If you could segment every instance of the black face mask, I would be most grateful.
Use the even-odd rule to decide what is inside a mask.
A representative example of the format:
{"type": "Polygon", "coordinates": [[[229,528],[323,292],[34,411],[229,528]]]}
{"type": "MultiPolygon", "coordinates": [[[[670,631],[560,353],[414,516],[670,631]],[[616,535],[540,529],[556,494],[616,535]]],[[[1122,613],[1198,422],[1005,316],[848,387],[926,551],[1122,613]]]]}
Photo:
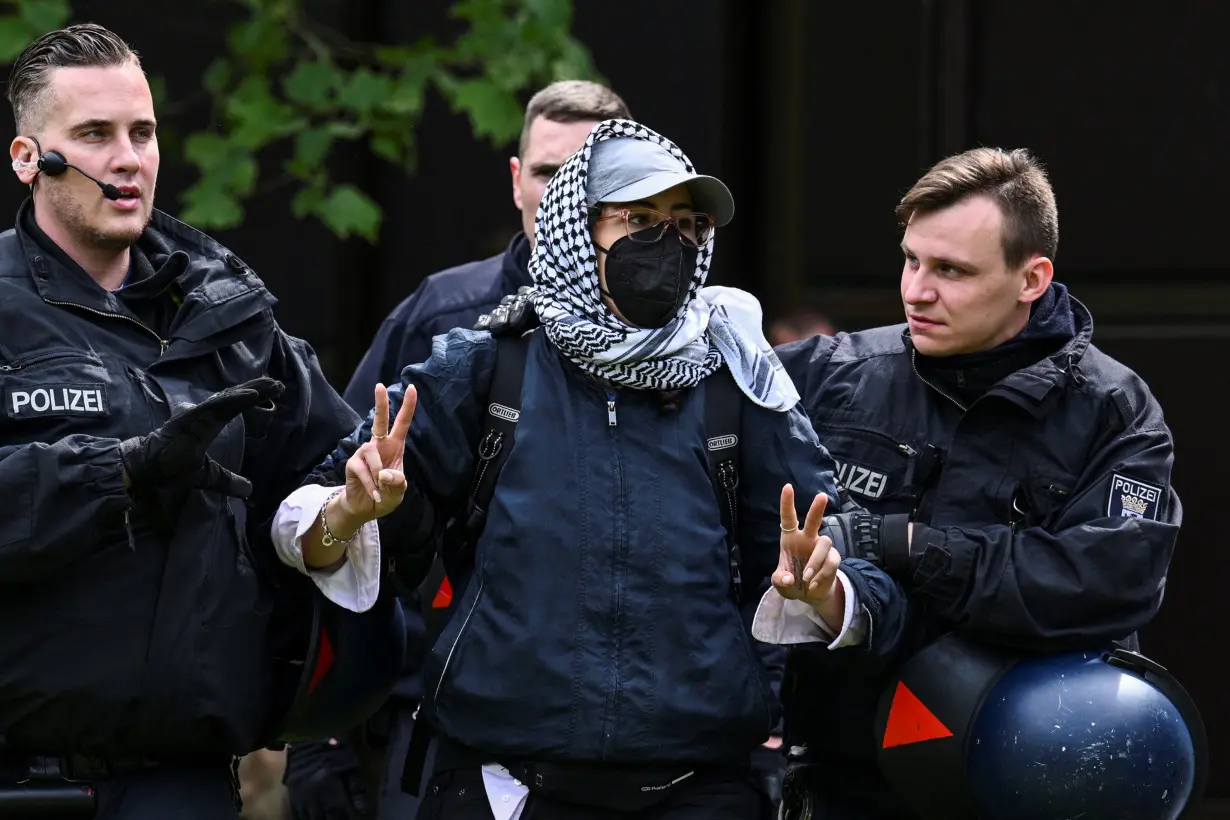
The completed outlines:
{"type": "Polygon", "coordinates": [[[676,228],[671,224],[656,242],[635,242],[625,236],[616,241],[609,250],[597,247],[606,252],[605,275],[607,290],[601,291],[612,300],[620,313],[629,323],[642,328],[660,328],[672,319],[686,301],[691,281],[696,269],[698,249],[684,244],[676,228]]]}

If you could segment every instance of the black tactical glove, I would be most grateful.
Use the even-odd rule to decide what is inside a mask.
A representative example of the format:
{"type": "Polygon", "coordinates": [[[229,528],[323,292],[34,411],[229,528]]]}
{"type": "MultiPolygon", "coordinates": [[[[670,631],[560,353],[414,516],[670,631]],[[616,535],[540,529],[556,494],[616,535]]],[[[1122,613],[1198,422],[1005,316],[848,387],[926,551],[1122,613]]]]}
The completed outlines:
{"type": "Polygon", "coordinates": [[[376,802],[360,772],[360,762],[354,750],[345,741],[335,738],[289,744],[286,753],[286,767],[282,782],[286,785],[291,820],[369,820],[377,816],[376,802]]]}
{"type": "Polygon", "coordinates": [[[909,515],[903,514],[881,516],[861,510],[825,517],[818,535],[830,537],[834,547],[843,558],[853,557],[865,560],[883,569],[891,575],[909,574],[912,568],[909,532],[909,515]]]}
{"type": "Polygon", "coordinates": [[[279,397],[285,389],[282,383],[266,376],[216,393],[194,407],[175,413],[164,425],[145,436],[128,439],[120,443],[121,459],[130,484],[134,489],[149,488],[207,489],[242,498],[250,496],[253,488],[250,482],[221,466],[206,454],[206,450],[227,424],[243,411],[279,397]]]}
{"type": "Polygon", "coordinates": [[[533,306],[533,300],[536,294],[535,289],[531,286],[521,286],[515,294],[509,294],[502,298],[498,306],[490,312],[479,317],[474,326],[473,330],[486,330],[495,335],[520,335],[538,324],[538,318],[533,306]]]}

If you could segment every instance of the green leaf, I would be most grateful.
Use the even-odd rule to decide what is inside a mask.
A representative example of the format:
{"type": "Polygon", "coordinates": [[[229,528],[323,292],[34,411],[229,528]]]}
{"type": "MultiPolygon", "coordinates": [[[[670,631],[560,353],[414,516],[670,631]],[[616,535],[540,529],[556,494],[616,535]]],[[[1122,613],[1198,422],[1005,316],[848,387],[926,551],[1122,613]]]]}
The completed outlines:
{"type": "Polygon", "coordinates": [[[184,207],[179,216],[181,220],[202,229],[226,229],[238,226],[243,220],[243,210],[239,203],[238,199],[214,183],[202,180],[184,191],[181,197],[184,207]]]}
{"type": "Polygon", "coordinates": [[[21,52],[35,38],[28,26],[19,16],[8,16],[0,18],[0,62],[8,63],[15,59],[21,52]]]}
{"type": "Polygon", "coordinates": [[[71,12],[68,0],[23,0],[17,4],[19,13],[26,24],[36,36],[63,27],[69,19],[71,12]]]}
{"type": "Polygon", "coordinates": [[[378,205],[354,185],[345,184],[335,188],[325,200],[319,204],[315,211],[325,224],[338,236],[344,238],[355,234],[374,242],[377,237],[382,215],[378,205]]]}
{"type": "Polygon", "coordinates": [[[321,109],[326,108],[330,105],[333,91],[340,83],[342,76],[335,67],[327,63],[312,61],[304,61],[297,64],[291,73],[283,82],[283,90],[290,101],[306,106],[321,109]]]}
{"type": "Polygon", "coordinates": [[[386,75],[378,74],[366,68],[359,68],[344,80],[337,96],[338,104],[347,109],[363,114],[371,111],[392,95],[394,83],[392,78],[386,75]]]}
{"type": "Polygon", "coordinates": [[[537,20],[538,24],[555,30],[567,31],[571,27],[572,17],[572,0],[522,0],[523,6],[526,12],[537,20]]]}
{"type": "Polygon", "coordinates": [[[288,51],[287,30],[279,16],[262,7],[253,9],[253,16],[248,20],[233,27],[228,38],[228,44],[234,55],[246,61],[258,72],[262,72],[285,58],[288,51]]]}
{"type": "Polygon", "coordinates": [[[225,108],[228,119],[232,124],[230,131],[231,139],[240,146],[252,150],[256,150],[277,139],[295,132],[304,123],[296,117],[293,109],[273,96],[266,77],[251,75],[244,79],[226,101],[225,108]]]}
{"type": "Polygon", "coordinates": [[[302,176],[306,176],[318,169],[324,162],[332,146],[334,135],[327,127],[311,127],[300,130],[295,136],[295,154],[291,164],[294,170],[302,176]]]}
{"type": "Polygon", "coordinates": [[[423,36],[413,44],[397,46],[375,46],[373,53],[378,61],[390,67],[400,67],[413,62],[425,59],[429,61],[433,60],[437,49],[434,38],[430,36],[423,36]]]}
{"type": "Polygon", "coordinates": [[[258,166],[254,157],[250,154],[233,153],[216,171],[219,183],[225,186],[233,193],[242,197],[249,195],[254,189],[258,174],[258,166]]]}
{"type": "Polygon", "coordinates": [[[322,174],[318,173],[311,183],[300,189],[292,200],[291,207],[292,214],[297,218],[302,218],[318,211],[324,199],[324,188],[326,180],[322,174]]]}
{"type": "Polygon", "coordinates": [[[229,62],[223,58],[214,60],[204,72],[202,76],[202,86],[211,94],[216,96],[224,92],[230,79],[231,68],[229,62]]]}
{"type": "Polygon", "coordinates": [[[231,150],[230,142],[221,135],[211,132],[196,132],[184,140],[184,154],[188,160],[195,164],[205,173],[209,173],[224,163],[231,150]]]}
{"type": "Polygon", "coordinates": [[[328,132],[334,137],[340,139],[351,140],[356,139],[364,134],[366,129],[362,126],[356,123],[338,120],[328,123],[325,127],[328,132]]]}
{"type": "Polygon", "coordinates": [[[453,104],[455,108],[468,114],[476,137],[488,136],[494,143],[503,144],[520,134],[524,115],[522,106],[515,96],[486,78],[476,78],[457,82],[453,94],[453,104]]]}
{"type": "Polygon", "coordinates": [[[427,83],[431,76],[432,67],[421,61],[408,67],[392,82],[391,91],[382,103],[381,108],[385,111],[396,114],[410,116],[419,114],[423,107],[427,83]]]}
{"type": "Polygon", "coordinates": [[[401,163],[403,150],[400,141],[393,136],[385,135],[376,135],[371,138],[370,142],[370,146],[374,154],[393,163],[401,163]]]}
{"type": "MultiPolygon", "coordinates": [[[[148,82],[154,104],[155,111],[161,110],[167,99],[167,86],[165,77],[158,75],[148,76],[148,82]]],[[[161,136],[161,128],[158,135],[161,136]]]]}

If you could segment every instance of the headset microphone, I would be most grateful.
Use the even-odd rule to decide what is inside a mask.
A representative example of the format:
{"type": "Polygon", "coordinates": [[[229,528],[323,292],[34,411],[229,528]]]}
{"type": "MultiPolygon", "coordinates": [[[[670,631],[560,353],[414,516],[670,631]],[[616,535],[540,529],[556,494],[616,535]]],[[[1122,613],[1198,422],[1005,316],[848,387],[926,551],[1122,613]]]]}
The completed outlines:
{"type": "Polygon", "coordinates": [[[61,175],[71,168],[92,181],[100,188],[104,197],[112,201],[124,198],[124,194],[115,186],[98,180],[67,161],[59,152],[49,151],[42,154],[36,163],[39,169],[49,176],[57,176],[61,175]]]}

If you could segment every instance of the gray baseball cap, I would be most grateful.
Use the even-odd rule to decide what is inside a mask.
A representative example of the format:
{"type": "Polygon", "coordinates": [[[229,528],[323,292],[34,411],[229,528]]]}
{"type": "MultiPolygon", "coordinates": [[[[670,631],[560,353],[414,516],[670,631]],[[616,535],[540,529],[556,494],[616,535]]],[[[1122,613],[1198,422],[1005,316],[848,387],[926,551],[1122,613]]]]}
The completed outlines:
{"type": "Polygon", "coordinates": [[[680,184],[686,184],[692,195],[696,211],[713,216],[716,226],[725,226],[734,216],[734,200],[728,188],[718,178],[686,172],[682,163],[661,145],[641,139],[622,137],[599,142],[592,148],[588,167],[587,206],[605,202],[633,202],[651,197],[680,184]]]}

